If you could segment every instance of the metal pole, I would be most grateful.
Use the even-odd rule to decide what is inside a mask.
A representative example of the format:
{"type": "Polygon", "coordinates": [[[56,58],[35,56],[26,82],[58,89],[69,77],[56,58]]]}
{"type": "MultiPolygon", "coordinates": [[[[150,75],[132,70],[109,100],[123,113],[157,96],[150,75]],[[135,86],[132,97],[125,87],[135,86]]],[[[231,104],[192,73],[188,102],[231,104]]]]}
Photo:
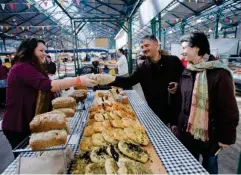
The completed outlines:
{"type": "Polygon", "coordinates": [[[218,10],[218,13],[217,11],[215,22],[216,22],[215,27],[214,35],[214,39],[217,39],[218,37],[218,28],[219,24],[218,26],[220,15],[220,10],[218,10]]]}
{"type": "Polygon", "coordinates": [[[156,36],[156,21],[155,16],[151,21],[151,26],[152,34],[156,36]]]}
{"type": "Polygon", "coordinates": [[[159,42],[161,43],[161,38],[162,40],[161,35],[162,37],[161,24],[161,11],[158,15],[158,22],[159,26],[158,33],[159,42]]]}
{"type": "Polygon", "coordinates": [[[129,68],[129,74],[132,74],[132,67],[133,69],[132,60],[132,17],[130,17],[128,21],[128,44],[129,50],[128,48],[129,52],[129,56],[128,54],[129,60],[128,58],[129,68]]]}
{"type": "MultiPolygon", "coordinates": [[[[76,26],[74,21],[74,28],[75,42],[75,49],[77,49],[78,49],[77,43],[77,39],[76,26]]],[[[76,52],[77,63],[78,71],[78,75],[80,71],[79,57],[78,59],[78,52],[75,50],[76,52]]]]}
{"type": "Polygon", "coordinates": [[[163,48],[165,51],[166,47],[166,32],[165,30],[163,37],[163,48]]]}
{"type": "Polygon", "coordinates": [[[77,76],[77,75],[76,68],[77,70],[76,66],[76,62],[75,51],[74,44],[75,46],[74,42],[75,44],[74,30],[73,21],[71,18],[71,23],[72,37],[72,43],[73,49],[74,53],[73,51],[74,57],[74,62],[75,72],[75,76],[77,76]]]}
{"type": "Polygon", "coordinates": [[[186,26],[185,22],[182,22],[180,27],[181,35],[184,35],[185,33],[185,24],[186,26]]]}
{"type": "Polygon", "coordinates": [[[7,40],[3,37],[2,36],[3,44],[3,48],[5,52],[7,51],[6,46],[5,40],[7,40]]]}

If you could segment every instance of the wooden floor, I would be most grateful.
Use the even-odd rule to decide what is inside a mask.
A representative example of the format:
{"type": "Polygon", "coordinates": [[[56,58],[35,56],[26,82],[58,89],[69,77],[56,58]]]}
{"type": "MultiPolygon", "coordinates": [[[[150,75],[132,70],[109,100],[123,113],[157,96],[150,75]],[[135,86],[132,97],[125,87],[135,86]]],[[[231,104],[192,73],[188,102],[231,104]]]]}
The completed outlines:
{"type": "MultiPolygon", "coordinates": [[[[218,160],[219,162],[219,173],[222,174],[236,174],[240,151],[241,151],[241,120],[237,129],[237,139],[235,144],[231,146],[220,152],[218,160]]],[[[2,131],[0,131],[0,173],[2,173],[7,166],[13,161],[13,154],[11,153],[11,149],[9,144],[2,131]]],[[[239,94],[237,94],[237,100],[239,107],[240,110],[241,108],[241,95],[239,94]]],[[[143,97],[140,91],[141,88],[137,86],[135,88],[139,94],[143,97]]],[[[3,111],[1,108],[0,111],[0,117],[3,113],[3,111]]]]}

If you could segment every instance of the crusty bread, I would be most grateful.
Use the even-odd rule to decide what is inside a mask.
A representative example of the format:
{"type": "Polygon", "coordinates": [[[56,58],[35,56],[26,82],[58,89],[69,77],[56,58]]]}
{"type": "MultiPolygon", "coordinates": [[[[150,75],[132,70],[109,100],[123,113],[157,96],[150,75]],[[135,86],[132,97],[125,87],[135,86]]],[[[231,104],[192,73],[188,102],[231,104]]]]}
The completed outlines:
{"type": "Polygon", "coordinates": [[[70,94],[69,96],[74,98],[76,101],[77,102],[81,102],[85,100],[87,96],[87,92],[89,92],[85,89],[80,89],[82,90],[77,90],[70,94]]]}
{"type": "Polygon", "coordinates": [[[76,100],[74,98],[70,97],[59,97],[53,100],[52,101],[52,105],[54,109],[63,108],[67,108],[71,107],[76,106],[76,100]]]}
{"type": "Polygon", "coordinates": [[[53,110],[55,111],[59,111],[63,112],[66,116],[66,117],[70,118],[68,117],[73,117],[75,114],[75,110],[71,108],[60,108],[58,109],[53,110]]]}
{"type": "Polygon", "coordinates": [[[64,114],[59,114],[49,113],[45,113],[47,114],[43,114],[37,117],[34,117],[32,121],[30,123],[30,129],[32,133],[41,132],[52,130],[59,130],[64,129],[68,130],[67,122],[64,114]]]}
{"type": "Polygon", "coordinates": [[[29,143],[30,147],[34,150],[40,150],[49,147],[61,145],[66,143],[67,139],[67,134],[66,130],[52,130],[50,131],[37,133],[33,133],[31,136],[29,143]]]}

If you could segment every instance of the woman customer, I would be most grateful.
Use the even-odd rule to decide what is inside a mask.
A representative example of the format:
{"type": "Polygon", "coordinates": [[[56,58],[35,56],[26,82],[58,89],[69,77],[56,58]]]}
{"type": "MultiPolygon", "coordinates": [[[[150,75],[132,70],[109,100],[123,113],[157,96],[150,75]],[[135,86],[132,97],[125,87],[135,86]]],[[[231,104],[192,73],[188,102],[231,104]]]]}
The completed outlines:
{"type": "Polygon", "coordinates": [[[222,64],[220,61],[216,60],[214,56],[210,54],[210,47],[208,39],[204,33],[195,32],[181,38],[182,55],[188,63],[187,67],[182,74],[179,85],[180,105],[176,105],[181,107],[178,119],[178,136],[181,141],[198,161],[201,154],[203,158],[203,167],[210,173],[218,174],[218,169],[217,154],[219,150],[224,148],[231,144],[235,143],[236,137],[236,129],[239,119],[239,113],[235,96],[235,91],[232,76],[229,68],[222,64]]]}
{"type": "Polygon", "coordinates": [[[51,106],[51,102],[53,95],[52,93],[60,91],[76,85],[89,86],[93,86],[97,84],[97,82],[89,79],[87,75],[77,77],[68,79],[60,80],[50,80],[46,72],[43,67],[43,62],[44,64],[46,54],[45,51],[46,49],[45,42],[41,40],[34,38],[30,38],[32,39],[27,39],[22,42],[17,50],[14,60],[14,64],[10,70],[7,81],[8,85],[7,92],[6,109],[3,120],[2,124],[2,128],[5,135],[9,141],[13,149],[25,138],[30,134],[29,124],[35,115],[41,113],[49,111],[51,106]]]}
{"type": "Polygon", "coordinates": [[[7,82],[8,68],[6,66],[2,65],[2,61],[0,58],[0,107],[5,107],[6,97],[6,92],[7,82]]]}

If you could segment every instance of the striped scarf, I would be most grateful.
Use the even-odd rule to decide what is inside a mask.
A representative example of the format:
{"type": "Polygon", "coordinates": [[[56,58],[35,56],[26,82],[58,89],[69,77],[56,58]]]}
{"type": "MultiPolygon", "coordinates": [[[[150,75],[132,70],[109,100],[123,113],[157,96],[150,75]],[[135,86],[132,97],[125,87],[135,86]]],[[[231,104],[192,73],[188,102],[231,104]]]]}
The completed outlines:
{"type": "Polygon", "coordinates": [[[212,61],[204,62],[204,61],[196,65],[189,63],[187,67],[187,69],[191,70],[192,71],[197,71],[196,78],[194,85],[192,97],[191,107],[190,114],[188,122],[187,130],[186,131],[193,135],[195,139],[204,141],[204,142],[209,140],[208,132],[209,110],[209,104],[208,87],[206,71],[208,69],[214,69],[219,68],[229,71],[232,77],[232,74],[228,67],[223,64],[219,61],[212,61]]]}

